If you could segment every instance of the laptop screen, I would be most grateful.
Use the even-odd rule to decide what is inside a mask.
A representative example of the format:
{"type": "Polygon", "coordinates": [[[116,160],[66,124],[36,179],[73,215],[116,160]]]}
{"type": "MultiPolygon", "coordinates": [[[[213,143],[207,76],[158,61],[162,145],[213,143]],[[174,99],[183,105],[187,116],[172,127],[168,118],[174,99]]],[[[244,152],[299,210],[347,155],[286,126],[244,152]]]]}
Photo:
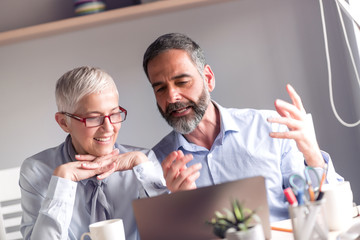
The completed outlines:
{"type": "Polygon", "coordinates": [[[237,199],[245,207],[256,211],[257,215],[260,217],[266,239],[270,239],[271,235],[269,219],[269,213],[265,185],[265,177],[258,176],[225,183],[204,187],[193,190],[183,191],[165,195],[142,199],[133,200],[133,208],[141,240],[167,240],[171,239],[174,240],[191,240],[214,239],[218,238],[213,233],[213,227],[205,222],[212,219],[215,211],[221,211],[225,208],[231,208],[231,201],[237,199]]]}

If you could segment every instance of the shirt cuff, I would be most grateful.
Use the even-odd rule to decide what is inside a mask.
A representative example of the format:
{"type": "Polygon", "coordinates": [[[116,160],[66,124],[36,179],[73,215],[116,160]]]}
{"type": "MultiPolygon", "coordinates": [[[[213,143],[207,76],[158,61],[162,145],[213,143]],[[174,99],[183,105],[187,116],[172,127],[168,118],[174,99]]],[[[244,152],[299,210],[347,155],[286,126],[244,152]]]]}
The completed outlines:
{"type": "Polygon", "coordinates": [[[69,203],[73,203],[75,199],[76,192],[77,186],[78,183],[70,180],[55,176],[52,176],[49,184],[46,198],[54,200],[67,202],[69,203]]]}
{"type": "Polygon", "coordinates": [[[75,200],[77,186],[77,182],[55,176],[52,176],[50,180],[46,197],[40,209],[39,213],[42,214],[52,227],[54,226],[61,235],[60,239],[67,239],[68,235],[68,229],[72,218],[75,200]]]}
{"type": "Polygon", "coordinates": [[[144,188],[148,196],[152,197],[160,194],[168,192],[166,186],[165,180],[164,180],[162,171],[154,166],[153,162],[149,161],[140,164],[134,167],[133,166],[133,171],[140,182],[144,188]]]}
{"type": "MultiPolygon", "coordinates": [[[[328,153],[321,150],[321,153],[325,162],[328,166],[327,168],[326,183],[328,183],[330,184],[344,181],[344,178],[337,173],[336,172],[334,167],[330,156],[328,153]]],[[[317,172],[322,174],[324,170],[323,168],[315,168],[317,172]]],[[[319,176],[321,176],[320,174],[319,176]]]]}

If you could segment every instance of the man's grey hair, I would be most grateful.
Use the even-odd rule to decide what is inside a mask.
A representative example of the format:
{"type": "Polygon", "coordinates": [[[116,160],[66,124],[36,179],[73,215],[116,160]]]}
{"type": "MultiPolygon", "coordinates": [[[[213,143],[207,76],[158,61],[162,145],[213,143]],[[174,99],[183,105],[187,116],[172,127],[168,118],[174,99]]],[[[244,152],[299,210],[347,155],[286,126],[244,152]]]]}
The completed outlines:
{"type": "Polygon", "coordinates": [[[203,51],[198,44],[187,36],[183,34],[179,33],[169,33],[161,36],[156,39],[147,49],[144,55],[143,60],[143,68],[147,77],[149,78],[148,71],[147,67],[149,62],[154,58],[160,54],[168,50],[177,49],[186,51],[192,61],[196,66],[199,73],[204,79],[203,71],[206,64],[205,56],[203,51]]]}
{"type": "Polygon", "coordinates": [[[69,71],[62,75],[58,80],[56,84],[55,97],[56,95],[56,102],[59,112],[65,112],[74,113],[77,107],[78,102],[84,97],[90,94],[99,93],[105,90],[109,89],[113,90],[117,95],[118,93],[115,83],[111,76],[103,70],[96,67],[82,66],[69,71]]]}

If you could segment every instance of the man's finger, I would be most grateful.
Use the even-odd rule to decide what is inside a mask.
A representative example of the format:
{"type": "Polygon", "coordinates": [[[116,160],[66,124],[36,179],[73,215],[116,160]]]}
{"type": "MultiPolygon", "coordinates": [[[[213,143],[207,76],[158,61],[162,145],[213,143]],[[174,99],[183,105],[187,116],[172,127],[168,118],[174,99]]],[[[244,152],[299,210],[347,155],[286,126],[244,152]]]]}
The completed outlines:
{"type": "Polygon", "coordinates": [[[277,111],[281,116],[285,117],[289,117],[297,119],[299,119],[299,120],[303,118],[303,112],[302,112],[294,105],[279,99],[278,98],[275,102],[275,107],[277,111]]]}
{"type": "Polygon", "coordinates": [[[267,119],[269,121],[267,122],[282,124],[282,125],[286,125],[290,130],[295,130],[301,128],[301,122],[302,121],[291,118],[277,117],[271,117],[267,119]]]}
{"type": "Polygon", "coordinates": [[[172,152],[163,160],[161,164],[163,168],[164,168],[168,169],[172,164],[174,160],[175,161],[178,155],[179,154],[175,151],[172,152]]]}
{"type": "Polygon", "coordinates": [[[269,136],[273,138],[286,139],[294,139],[295,141],[299,139],[301,135],[299,131],[290,131],[286,132],[272,132],[268,135],[271,135],[269,136]]]}
{"type": "Polygon", "coordinates": [[[287,84],[286,87],[286,89],[293,103],[299,110],[304,112],[305,110],[303,106],[302,101],[300,97],[295,90],[290,84],[287,84]]]}
{"type": "Polygon", "coordinates": [[[178,158],[174,161],[170,167],[171,168],[178,171],[182,171],[186,169],[187,168],[186,165],[188,163],[193,159],[193,156],[190,154],[188,154],[180,158],[178,158]]]}
{"type": "Polygon", "coordinates": [[[200,176],[200,171],[199,173],[198,171],[190,175],[184,180],[179,189],[180,190],[187,190],[196,189],[196,185],[195,182],[200,176]]]}
{"type": "Polygon", "coordinates": [[[175,161],[178,154],[176,151],[171,152],[162,162],[161,164],[163,171],[165,179],[166,178],[168,171],[168,170],[172,164],[173,162],[174,161],[175,161]]]}
{"type": "Polygon", "coordinates": [[[184,181],[187,181],[187,178],[198,171],[202,166],[201,163],[197,163],[184,170],[180,172],[179,173],[176,177],[173,182],[174,185],[178,187],[184,183],[184,181]]]}
{"type": "MultiPolygon", "coordinates": [[[[177,151],[178,154],[177,159],[183,158],[184,157],[184,153],[180,150],[177,151]]],[[[182,165],[184,166],[180,168],[180,171],[186,169],[187,168],[186,165],[182,165]]]]}

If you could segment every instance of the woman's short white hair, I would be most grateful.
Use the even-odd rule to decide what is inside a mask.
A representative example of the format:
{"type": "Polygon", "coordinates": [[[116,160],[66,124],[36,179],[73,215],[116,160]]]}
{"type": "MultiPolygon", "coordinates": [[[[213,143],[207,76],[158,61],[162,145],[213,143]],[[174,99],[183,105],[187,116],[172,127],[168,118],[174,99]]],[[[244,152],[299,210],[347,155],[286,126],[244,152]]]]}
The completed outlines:
{"type": "Polygon", "coordinates": [[[78,102],[85,96],[91,94],[95,93],[99,93],[107,89],[112,89],[117,95],[118,93],[115,83],[110,75],[103,70],[96,67],[83,66],[74,69],[67,72],[59,78],[56,84],[56,89],[55,94],[56,98],[56,102],[59,112],[65,112],[74,113],[77,107],[78,102]]]}

